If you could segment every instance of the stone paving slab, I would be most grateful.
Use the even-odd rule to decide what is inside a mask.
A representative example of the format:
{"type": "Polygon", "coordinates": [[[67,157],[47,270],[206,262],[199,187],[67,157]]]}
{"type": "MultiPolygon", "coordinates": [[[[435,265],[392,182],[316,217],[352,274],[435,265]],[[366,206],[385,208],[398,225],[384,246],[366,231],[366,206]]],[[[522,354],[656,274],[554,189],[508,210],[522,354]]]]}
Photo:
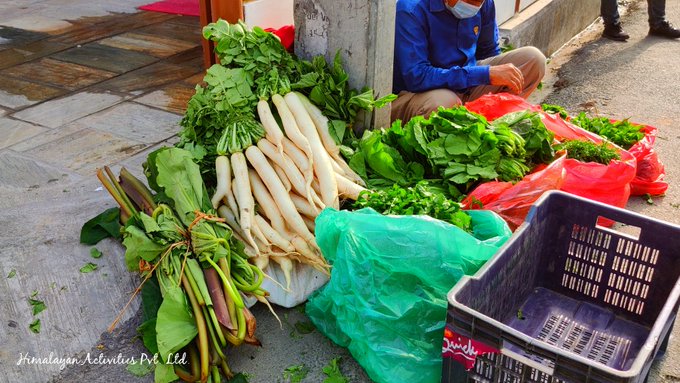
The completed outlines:
{"type": "Polygon", "coordinates": [[[147,145],[128,139],[124,139],[109,133],[87,128],[72,134],[64,136],[54,141],[35,147],[23,152],[39,160],[53,163],[83,175],[94,176],[97,168],[104,164],[115,163],[145,148],[147,145]],[[70,146],[75,147],[78,151],[67,151],[63,149],[70,146]]]}
{"type": "MultiPolygon", "coordinates": [[[[90,185],[85,192],[56,193],[52,190],[35,190],[36,198],[25,204],[2,210],[0,217],[3,227],[0,239],[3,246],[0,252],[0,291],[4,292],[0,297],[2,325],[0,331],[3,347],[0,353],[0,365],[3,371],[0,382],[45,382],[60,371],[58,365],[17,365],[21,352],[38,357],[47,357],[51,351],[60,357],[72,356],[84,350],[89,350],[124,306],[139,281],[134,274],[127,271],[123,261],[123,248],[114,240],[105,240],[96,246],[104,255],[98,259],[90,257],[90,247],[78,245],[79,227],[98,211],[113,205],[105,191],[96,191],[96,183],[87,181],[90,185]],[[40,334],[31,333],[27,327],[34,319],[27,299],[33,290],[39,291],[37,298],[44,301],[47,308],[35,318],[42,320],[40,334]],[[88,262],[98,264],[98,270],[85,274],[78,271],[88,262]],[[13,269],[17,274],[12,278],[5,278],[13,269]]],[[[136,312],[140,302],[136,299],[121,319],[125,321],[136,312]]]]}
{"type": "Polygon", "coordinates": [[[69,96],[54,100],[49,101],[33,107],[25,109],[13,115],[15,118],[39,124],[51,128],[55,128],[78,119],[97,112],[119,103],[123,98],[117,95],[101,92],[97,93],[91,92],[81,92],[69,96]]]}
{"type": "Polygon", "coordinates": [[[0,76],[0,105],[12,109],[18,109],[32,105],[51,98],[66,94],[65,90],[57,88],[8,77],[4,76],[0,76]]]}
{"type": "Polygon", "coordinates": [[[68,62],[117,73],[124,73],[150,64],[157,61],[155,57],[145,54],[103,45],[96,43],[92,43],[86,45],[75,47],[51,56],[56,59],[68,62]]]}
{"type": "Polygon", "coordinates": [[[145,34],[156,36],[166,36],[173,39],[181,40],[193,43],[200,44],[202,40],[201,28],[197,18],[191,17],[181,16],[166,22],[158,23],[135,30],[136,33],[145,34]]]}
{"type": "Polygon", "coordinates": [[[75,124],[85,127],[91,128],[106,133],[110,133],[137,142],[147,144],[154,144],[167,139],[175,134],[179,131],[179,127],[178,123],[181,118],[175,114],[170,113],[135,103],[126,102],[103,111],[89,116],[79,120],[75,124]]]}
{"type": "Polygon", "coordinates": [[[0,71],[0,75],[8,75],[16,77],[49,84],[61,88],[71,90],[76,90],[110,78],[116,76],[116,73],[111,72],[48,58],[44,58],[39,60],[8,68],[0,71]]]}
{"type": "Polygon", "coordinates": [[[0,149],[16,144],[26,139],[48,131],[48,129],[29,123],[11,118],[3,117],[4,111],[0,111],[0,126],[2,130],[2,135],[0,135],[0,149]]]}
{"type": "Polygon", "coordinates": [[[193,67],[184,65],[177,65],[164,62],[159,62],[140,69],[126,73],[115,78],[105,81],[93,86],[92,90],[108,90],[135,95],[139,95],[153,89],[173,82],[180,81],[197,73],[197,69],[193,67]]]}
{"type": "Polygon", "coordinates": [[[34,189],[68,179],[73,179],[75,174],[55,167],[47,163],[42,163],[26,156],[10,151],[2,151],[0,154],[0,186],[9,189],[34,189]]]}
{"type": "Polygon", "coordinates": [[[187,84],[174,83],[160,89],[146,94],[136,99],[135,102],[159,108],[177,114],[184,114],[189,100],[195,93],[195,87],[187,84]]]}
{"type": "Polygon", "coordinates": [[[20,29],[25,29],[40,32],[51,32],[67,30],[68,28],[72,27],[72,24],[62,19],[54,17],[39,15],[29,15],[31,14],[0,22],[4,26],[12,27],[20,29]]]}
{"type": "Polygon", "coordinates": [[[145,53],[156,57],[163,58],[182,52],[197,46],[199,42],[192,42],[176,39],[161,35],[154,35],[142,34],[130,32],[119,35],[98,41],[98,43],[104,45],[136,52],[145,53]]]}
{"type": "Polygon", "coordinates": [[[38,58],[43,57],[56,52],[64,50],[70,47],[70,45],[55,42],[48,39],[47,40],[43,40],[19,47],[12,48],[0,51],[0,69],[5,68],[26,62],[38,58]]]}
{"type": "MultiPolygon", "coordinates": [[[[129,14],[121,14],[113,16],[91,18],[79,27],[55,37],[53,41],[70,44],[84,44],[89,42],[132,30],[152,24],[158,23],[174,19],[175,15],[153,12],[140,12],[129,14]]],[[[74,16],[78,14],[76,9],[74,16]]]]}
{"type": "Polygon", "coordinates": [[[44,33],[36,32],[32,31],[28,31],[10,26],[0,26],[0,48],[8,47],[19,46],[25,45],[31,42],[43,39],[49,36],[44,33]]]}

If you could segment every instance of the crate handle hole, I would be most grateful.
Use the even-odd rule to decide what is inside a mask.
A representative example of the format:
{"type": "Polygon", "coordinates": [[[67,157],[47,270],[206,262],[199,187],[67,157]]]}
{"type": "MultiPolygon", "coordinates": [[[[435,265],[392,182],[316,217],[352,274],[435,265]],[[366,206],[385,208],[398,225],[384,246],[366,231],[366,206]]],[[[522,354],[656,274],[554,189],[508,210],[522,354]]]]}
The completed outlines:
{"type": "Polygon", "coordinates": [[[640,237],[642,231],[640,227],[624,223],[608,218],[604,216],[598,216],[596,225],[598,229],[607,231],[615,233],[632,239],[637,241],[640,237]]]}

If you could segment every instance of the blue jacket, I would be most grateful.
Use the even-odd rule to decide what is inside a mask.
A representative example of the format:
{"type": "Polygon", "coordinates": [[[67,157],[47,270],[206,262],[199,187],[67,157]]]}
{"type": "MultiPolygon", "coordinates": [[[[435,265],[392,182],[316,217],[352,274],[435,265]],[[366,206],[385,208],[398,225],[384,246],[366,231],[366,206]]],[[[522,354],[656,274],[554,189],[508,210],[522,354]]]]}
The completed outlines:
{"type": "Polygon", "coordinates": [[[495,16],[495,8],[493,0],[486,0],[477,15],[468,19],[458,19],[445,7],[444,0],[398,0],[397,4],[394,61],[393,90],[395,94],[403,90],[414,92],[421,92],[433,89],[446,88],[459,92],[463,92],[470,87],[489,84],[489,66],[476,66],[476,61],[500,54],[498,42],[498,29],[495,16]]]}

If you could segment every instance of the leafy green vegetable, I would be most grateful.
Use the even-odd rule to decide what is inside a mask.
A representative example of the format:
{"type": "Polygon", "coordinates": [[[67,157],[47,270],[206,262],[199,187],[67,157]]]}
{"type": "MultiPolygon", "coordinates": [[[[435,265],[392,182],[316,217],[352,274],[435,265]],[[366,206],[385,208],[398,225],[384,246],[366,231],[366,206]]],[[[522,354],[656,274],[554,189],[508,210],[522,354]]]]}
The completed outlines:
{"type": "Polygon", "coordinates": [[[647,203],[648,204],[653,205],[654,203],[654,201],[651,195],[652,194],[646,193],[643,197],[647,203]]]}
{"type": "Polygon", "coordinates": [[[346,383],[350,380],[344,376],[340,370],[339,365],[341,361],[341,357],[336,357],[329,362],[322,370],[327,377],[323,380],[323,383],[346,383]]]}
{"type": "Polygon", "coordinates": [[[531,112],[520,112],[507,115],[491,124],[482,116],[471,112],[462,107],[447,109],[441,108],[428,117],[416,116],[404,125],[398,120],[386,131],[378,130],[368,132],[354,145],[356,149],[349,162],[350,167],[367,180],[368,186],[375,189],[396,183],[402,186],[412,186],[422,180],[427,180],[430,185],[446,190],[445,195],[457,198],[468,192],[482,182],[498,179],[505,181],[518,181],[526,175],[534,164],[552,161],[554,154],[552,145],[553,135],[545,127],[538,114],[531,112]]]}
{"type": "Polygon", "coordinates": [[[45,303],[41,300],[33,299],[34,298],[29,298],[28,300],[30,305],[32,306],[33,316],[38,315],[38,314],[46,309],[46,307],[45,303]]]}
{"type": "Polygon", "coordinates": [[[80,268],[80,272],[83,273],[89,273],[94,271],[98,269],[98,268],[97,264],[96,264],[89,262],[87,264],[80,268]]]}
{"type": "Polygon", "coordinates": [[[309,368],[303,364],[299,365],[290,366],[285,369],[283,373],[283,378],[291,383],[300,383],[307,376],[309,372],[309,368]]]}
{"type": "Polygon", "coordinates": [[[40,319],[35,319],[34,321],[29,324],[29,329],[34,333],[40,333],[41,329],[41,323],[40,319]]]}
{"type": "Polygon", "coordinates": [[[119,239],[121,236],[120,227],[120,208],[111,208],[104,211],[84,224],[81,230],[80,237],[80,242],[87,245],[94,245],[103,239],[109,237],[119,239]]]}
{"type": "Polygon", "coordinates": [[[566,120],[569,117],[567,112],[566,109],[558,105],[542,103],[541,106],[542,110],[548,113],[553,114],[558,114],[561,118],[566,120]]]}
{"type": "Polygon", "coordinates": [[[602,117],[589,118],[583,111],[578,116],[573,119],[572,122],[584,129],[592,132],[604,137],[626,150],[630,149],[634,144],[641,140],[644,136],[643,126],[630,123],[627,118],[621,121],[613,122],[608,118],[602,117]]]}
{"type": "Polygon", "coordinates": [[[315,331],[316,328],[311,321],[297,321],[294,325],[295,330],[299,333],[302,334],[308,334],[314,331],[315,331]]]}
{"type": "Polygon", "coordinates": [[[230,383],[248,383],[251,376],[250,374],[240,373],[238,373],[232,378],[227,381],[230,383]]]}
{"type": "Polygon", "coordinates": [[[428,215],[434,218],[448,222],[466,231],[471,232],[471,217],[465,212],[461,210],[460,204],[445,197],[445,195],[427,189],[427,184],[421,182],[413,187],[405,188],[395,185],[390,189],[372,192],[364,190],[354,204],[354,208],[360,208],[369,207],[383,214],[404,215],[428,215]]]}
{"type": "Polygon", "coordinates": [[[94,247],[90,249],[90,253],[91,257],[96,259],[100,258],[103,254],[100,250],[95,247],[94,247]]]}
{"type": "Polygon", "coordinates": [[[526,158],[533,164],[547,163],[553,159],[555,154],[552,145],[554,138],[554,134],[546,128],[539,113],[528,111],[521,111],[507,114],[493,121],[491,125],[498,137],[499,131],[506,127],[519,134],[524,141],[523,147],[524,151],[522,157],[526,158]]]}
{"type": "Polygon", "coordinates": [[[154,383],[169,383],[174,382],[178,380],[178,376],[175,374],[173,365],[161,363],[156,363],[154,370],[155,373],[154,378],[154,383]]]}
{"type": "Polygon", "coordinates": [[[140,360],[138,361],[134,361],[126,366],[126,370],[131,374],[137,377],[143,377],[147,375],[153,371],[156,366],[147,360],[140,360]]]}
{"type": "Polygon", "coordinates": [[[8,279],[13,278],[16,274],[16,270],[14,269],[12,269],[7,276],[8,279]]]}
{"type": "Polygon", "coordinates": [[[175,353],[192,341],[198,333],[196,325],[196,321],[189,307],[185,294],[180,287],[175,285],[176,280],[169,280],[165,283],[161,283],[164,298],[159,309],[156,324],[156,334],[158,350],[161,357],[164,361],[167,356],[175,353]]]}
{"type": "Polygon", "coordinates": [[[618,151],[605,142],[597,144],[588,141],[576,140],[568,140],[557,146],[561,150],[567,150],[567,158],[574,159],[583,162],[592,162],[609,165],[612,160],[621,160],[618,151]]]}

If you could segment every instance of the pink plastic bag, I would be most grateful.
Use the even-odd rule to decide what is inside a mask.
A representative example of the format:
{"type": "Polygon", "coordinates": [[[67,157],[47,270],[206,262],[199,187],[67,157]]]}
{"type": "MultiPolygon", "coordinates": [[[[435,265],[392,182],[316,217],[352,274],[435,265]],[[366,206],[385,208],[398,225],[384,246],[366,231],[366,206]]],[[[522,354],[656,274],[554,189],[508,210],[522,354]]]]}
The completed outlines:
{"type": "MultiPolygon", "coordinates": [[[[585,163],[570,159],[565,159],[564,164],[566,176],[560,190],[619,207],[625,207],[631,193],[631,184],[636,174],[636,159],[630,152],[620,149],[621,160],[613,161],[608,165],[593,163],[585,163]]],[[[561,119],[560,117],[543,112],[539,106],[530,104],[521,97],[505,93],[487,94],[474,101],[464,104],[468,110],[481,114],[489,120],[493,120],[507,113],[525,110],[531,110],[542,114],[542,119],[548,130],[552,131],[557,139],[561,141],[566,139],[570,140],[575,139],[587,140],[597,143],[602,141],[601,137],[561,119]]]]}
{"type": "Polygon", "coordinates": [[[631,147],[628,151],[637,159],[637,172],[635,177],[631,183],[631,195],[643,195],[648,194],[656,196],[664,194],[668,188],[668,183],[664,182],[665,170],[663,164],[659,161],[658,156],[653,147],[656,137],[657,129],[650,126],[644,126],[643,129],[645,136],[638,142],[631,147]]]}
{"type": "Polygon", "coordinates": [[[509,182],[489,182],[480,185],[471,192],[462,202],[464,209],[483,209],[493,211],[500,215],[508,224],[511,230],[515,230],[524,220],[534,202],[545,192],[551,190],[559,190],[565,179],[566,174],[564,170],[565,156],[562,156],[548,165],[542,165],[514,185],[509,182]]]}

